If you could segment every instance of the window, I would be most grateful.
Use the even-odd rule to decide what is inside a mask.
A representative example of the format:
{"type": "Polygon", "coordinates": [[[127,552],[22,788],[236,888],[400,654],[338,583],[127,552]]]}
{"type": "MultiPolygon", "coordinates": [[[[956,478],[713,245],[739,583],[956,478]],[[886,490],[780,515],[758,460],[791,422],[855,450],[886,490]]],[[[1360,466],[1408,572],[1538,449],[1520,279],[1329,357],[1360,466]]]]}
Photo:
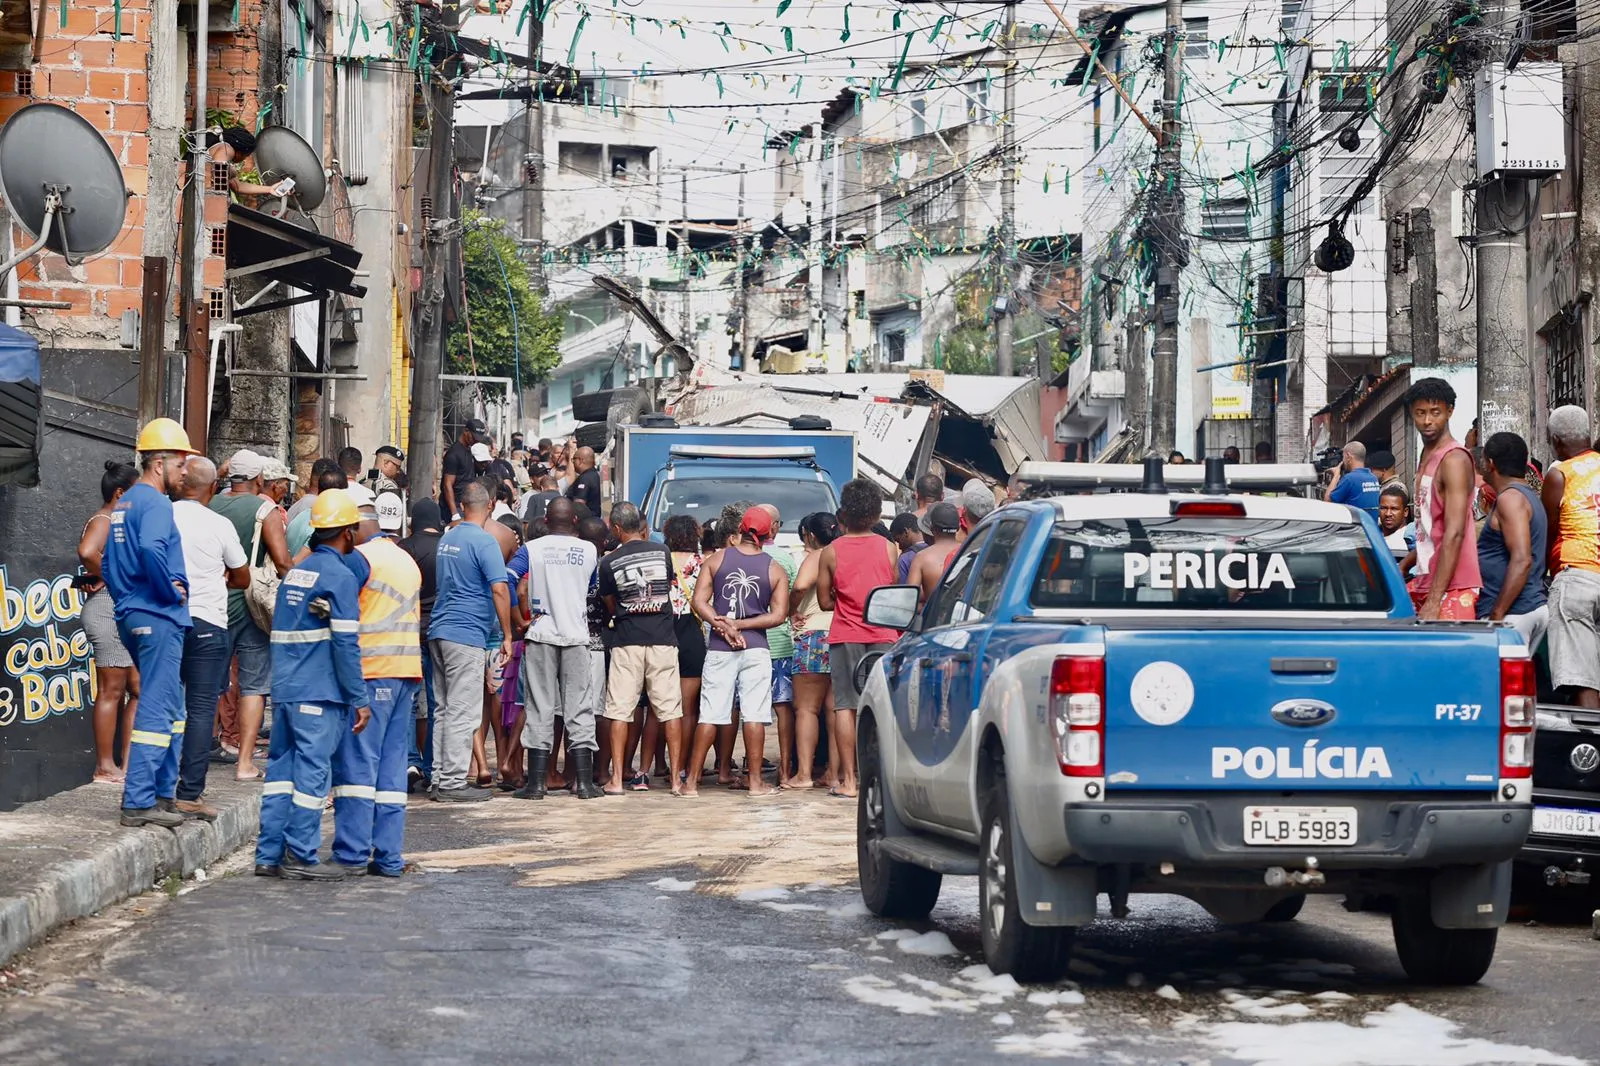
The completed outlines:
{"type": "Polygon", "coordinates": [[[585,381],[581,378],[574,378],[571,383],[570,392],[571,397],[575,398],[582,395],[587,391],[585,381]]]}
{"type": "Polygon", "coordinates": [[[1548,395],[1548,406],[1552,408],[1569,404],[1585,406],[1587,402],[1584,360],[1581,358],[1583,313],[1580,308],[1572,307],[1560,316],[1555,324],[1540,332],[1546,344],[1548,395]]]}
{"type": "Polygon", "coordinates": [[[1184,20],[1183,59],[1204,61],[1209,58],[1209,18],[1192,18],[1184,20]]]}
{"type": "Polygon", "coordinates": [[[600,386],[600,390],[610,390],[614,388],[615,376],[615,368],[611,367],[604,372],[601,379],[600,386]]]}
{"type": "Polygon", "coordinates": [[[1302,12],[1304,8],[1305,0],[1281,0],[1281,10],[1280,24],[1282,32],[1293,39],[1302,12]]]}
{"type": "Polygon", "coordinates": [[[911,131],[912,136],[922,136],[928,132],[928,126],[926,118],[927,102],[925,98],[919,97],[912,100],[911,105],[912,114],[911,131]]]}
{"type": "Polygon", "coordinates": [[[966,87],[966,118],[968,122],[987,124],[992,122],[994,118],[990,105],[990,82],[986,79],[983,81],[975,82],[966,87]]]}
{"type": "Polygon", "coordinates": [[[903,329],[884,333],[884,349],[886,362],[891,364],[904,362],[906,358],[906,333],[903,329]]]}
{"type": "Polygon", "coordinates": [[[668,517],[687,514],[704,523],[717,519],[726,505],[743,500],[760,500],[778,507],[781,515],[780,532],[795,534],[801,519],[814,512],[836,512],[838,503],[830,483],[823,481],[778,478],[678,477],[663,483],[648,516],[652,529],[661,529],[668,517]]]}
{"type": "Polygon", "coordinates": [[[854,290],[852,294],[852,300],[854,311],[854,317],[860,320],[864,320],[868,318],[865,290],[854,290]]]}
{"type": "Polygon", "coordinates": [[[1249,198],[1216,198],[1202,205],[1201,229],[1204,236],[1229,239],[1249,238],[1250,234],[1250,214],[1253,205],[1249,198]]]}
{"type": "Polygon", "coordinates": [[[967,606],[963,599],[963,594],[977,556],[989,538],[993,527],[989,527],[968,540],[945,574],[925,608],[923,628],[933,628],[963,622],[967,617],[967,606]]]}
{"type": "Polygon", "coordinates": [[[1034,583],[1030,602],[1041,608],[1098,609],[1159,608],[1243,612],[1266,610],[1321,611],[1386,611],[1392,606],[1382,570],[1360,525],[1264,518],[1162,518],[1064,521],[1055,525],[1034,583]]]}
{"type": "Polygon", "coordinates": [[[1007,520],[998,524],[983,557],[971,596],[972,621],[980,620],[991,613],[1004,586],[1006,574],[1013,560],[1016,548],[1026,524],[1020,520],[1007,520]]]}

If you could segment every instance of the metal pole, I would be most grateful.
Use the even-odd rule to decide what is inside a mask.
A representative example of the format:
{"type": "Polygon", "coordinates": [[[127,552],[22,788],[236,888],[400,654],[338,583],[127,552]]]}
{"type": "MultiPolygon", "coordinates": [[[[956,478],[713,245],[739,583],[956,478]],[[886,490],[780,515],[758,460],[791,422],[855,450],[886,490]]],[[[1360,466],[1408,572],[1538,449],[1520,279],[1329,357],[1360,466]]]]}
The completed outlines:
{"type": "Polygon", "coordinates": [[[680,315],[680,342],[698,357],[698,346],[692,335],[693,330],[690,287],[690,256],[691,244],[688,209],[687,171],[680,171],[680,206],[682,221],[679,252],[680,274],[682,285],[680,315]]]}
{"type": "Polygon", "coordinates": [[[735,277],[737,306],[739,318],[739,331],[736,339],[739,355],[739,369],[748,371],[749,341],[749,316],[748,291],[746,283],[746,263],[750,248],[746,215],[746,166],[742,163],[740,167],[738,190],[738,218],[737,265],[735,277]]]}
{"type": "Polygon", "coordinates": [[[160,256],[145,256],[143,262],[143,286],[140,328],[140,356],[138,402],[138,421],[141,426],[163,413],[166,309],[168,305],[168,259],[160,256]]]}
{"type": "Polygon", "coordinates": [[[523,162],[525,192],[522,204],[522,235],[527,246],[530,268],[530,286],[542,299],[548,289],[543,260],[544,210],[543,164],[544,158],[544,122],[542,76],[537,70],[544,32],[543,20],[548,0],[529,0],[528,54],[529,62],[525,79],[529,92],[525,121],[526,142],[523,162]]]}
{"type": "MultiPolygon", "coordinates": [[[[1533,376],[1527,353],[1530,347],[1527,325],[1527,219],[1531,216],[1533,189],[1526,179],[1484,180],[1476,192],[1476,268],[1477,384],[1480,442],[1495,432],[1510,431],[1530,440],[1533,402],[1530,395],[1533,376]]],[[[1501,40],[1518,39],[1521,4],[1504,0],[1488,0],[1480,9],[1484,30],[1501,40]]],[[[1420,346],[1420,337],[1413,336],[1414,347],[1420,346]]],[[[1488,135],[1481,126],[1476,136],[1488,135]]]]}
{"type": "Polygon", "coordinates": [[[205,203],[209,181],[209,157],[205,140],[208,81],[208,0],[198,0],[195,14],[194,53],[194,97],[190,132],[188,185],[185,194],[185,226],[180,254],[180,332],[183,338],[184,360],[183,422],[193,447],[204,453],[210,415],[206,401],[210,388],[204,377],[209,366],[208,309],[204,284],[204,260],[209,250],[206,238],[205,203]]]}
{"type": "Polygon", "coordinates": [[[491,233],[489,237],[489,244],[498,263],[507,294],[513,329],[513,346],[516,420],[520,431],[522,419],[522,393],[520,355],[520,329],[516,301],[505,264],[491,233]]]}
{"type": "Polygon", "coordinates": [[[1014,374],[1013,333],[1016,279],[1015,192],[1017,163],[1015,137],[1016,82],[1015,71],[1016,0],[1005,4],[1002,40],[1004,59],[1003,94],[1003,113],[1001,125],[1000,232],[1000,275],[999,294],[1005,304],[995,315],[997,372],[1001,377],[1014,374]]]}
{"type": "Polygon", "coordinates": [[[1184,257],[1181,234],[1183,213],[1180,154],[1182,129],[1179,103],[1184,35],[1183,0],[1165,0],[1166,26],[1163,60],[1165,76],[1162,109],[1162,136],[1155,179],[1159,184],[1155,209],[1159,217],[1155,316],[1156,328],[1151,364],[1151,450],[1164,457],[1174,449],[1176,437],[1179,292],[1178,285],[1184,257]]]}
{"type": "Polygon", "coordinates": [[[823,327],[822,213],[820,179],[820,124],[813,128],[808,140],[807,171],[803,181],[807,214],[807,280],[806,305],[808,317],[807,349],[815,355],[823,355],[826,342],[823,327]]]}
{"type": "MultiPolygon", "coordinates": [[[[417,229],[422,242],[424,287],[415,304],[416,317],[412,399],[410,411],[408,473],[413,493],[429,494],[437,481],[440,457],[445,288],[450,257],[456,246],[454,238],[444,235],[456,229],[453,180],[453,94],[446,85],[460,70],[459,56],[446,57],[442,71],[429,71],[424,91],[432,96],[428,113],[434,117],[429,139],[429,166],[425,193],[432,206],[417,229]],[[439,229],[433,228],[435,219],[444,219],[439,229]]],[[[459,26],[460,8],[454,0],[447,0],[440,9],[445,32],[454,32],[459,26]]]]}

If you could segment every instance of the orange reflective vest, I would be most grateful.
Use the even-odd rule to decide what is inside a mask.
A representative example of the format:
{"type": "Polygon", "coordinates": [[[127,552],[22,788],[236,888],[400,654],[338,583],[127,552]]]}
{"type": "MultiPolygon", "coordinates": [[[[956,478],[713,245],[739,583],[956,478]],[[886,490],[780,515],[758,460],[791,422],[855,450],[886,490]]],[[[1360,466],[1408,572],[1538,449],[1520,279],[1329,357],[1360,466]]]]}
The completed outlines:
{"type": "Polygon", "coordinates": [[[378,537],[358,547],[371,567],[371,576],[361,591],[359,599],[359,640],[363,677],[369,679],[420,679],[422,675],[420,616],[421,573],[414,560],[390,537],[378,537]]]}

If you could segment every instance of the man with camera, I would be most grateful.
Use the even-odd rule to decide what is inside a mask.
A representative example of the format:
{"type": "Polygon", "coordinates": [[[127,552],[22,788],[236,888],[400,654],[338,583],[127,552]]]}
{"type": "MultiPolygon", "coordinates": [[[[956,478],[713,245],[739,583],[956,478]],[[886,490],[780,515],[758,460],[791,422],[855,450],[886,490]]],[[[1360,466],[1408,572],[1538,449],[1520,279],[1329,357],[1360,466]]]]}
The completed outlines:
{"type": "Polygon", "coordinates": [[[1358,441],[1352,441],[1344,446],[1340,463],[1335,469],[1323,496],[1329,502],[1349,505],[1364,511],[1377,523],[1379,515],[1380,486],[1377,477],[1366,465],[1366,447],[1358,441]]]}

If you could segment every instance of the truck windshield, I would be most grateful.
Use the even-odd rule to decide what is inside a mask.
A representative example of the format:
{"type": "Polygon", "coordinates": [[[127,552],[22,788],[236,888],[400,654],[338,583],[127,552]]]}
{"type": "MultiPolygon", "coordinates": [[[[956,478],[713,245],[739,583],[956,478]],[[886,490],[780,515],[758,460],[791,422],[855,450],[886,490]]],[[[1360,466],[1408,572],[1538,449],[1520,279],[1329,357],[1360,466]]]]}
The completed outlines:
{"type": "Polygon", "coordinates": [[[794,534],[801,518],[818,511],[837,512],[838,504],[831,486],[827,482],[777,479],[743,479],[719,477],[715,478],[680,478],[665,482],[651,517],[652,528],[659,529],[668,517],[688,514],[703,525],[719,517],[724,506],[739,501],[776,505],[781,515],[780,532],[794,534]]]}
{"type": "Polygon", "coordinates": [[[1039,608],[1287,610],[1387,611],[1392,603],[1381,567],[1360,525],[1262,518],[1163,518],[1075,520],[1056,523],[1035,580],[1030,603],[1039,608]]]}

